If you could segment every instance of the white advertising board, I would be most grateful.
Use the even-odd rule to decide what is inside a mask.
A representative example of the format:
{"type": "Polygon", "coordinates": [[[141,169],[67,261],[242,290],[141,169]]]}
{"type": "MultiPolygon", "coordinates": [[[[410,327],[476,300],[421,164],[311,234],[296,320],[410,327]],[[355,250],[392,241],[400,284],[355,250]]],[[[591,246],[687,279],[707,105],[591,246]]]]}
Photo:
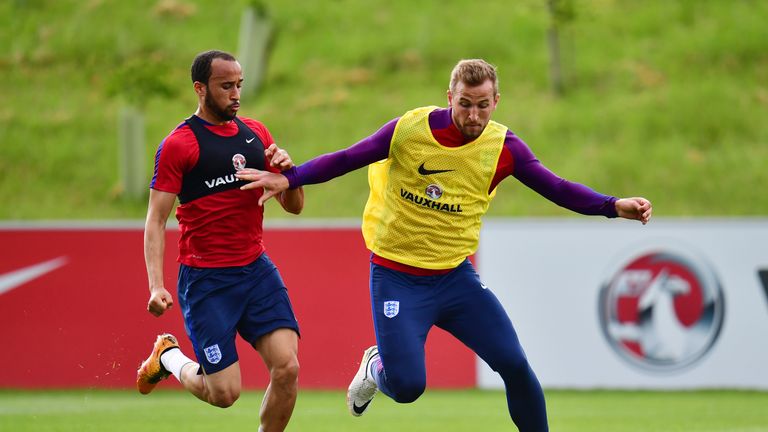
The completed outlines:
{"type": "MultiPolygon", "coordinates": [[[[534,371],[545,388],[626,388],[649,389],[732,388],[768,389],[768,219],[696,219],[654,220],[646,226],[630,221],[589,218],[545,220],[488,220],[483,227],[477,261],[482,280],[496,294],[508,312],[534,371]]],[[[485,388],[502,388],[504,383],[482,360],[478,360],[478,386],[485,388]]]]}

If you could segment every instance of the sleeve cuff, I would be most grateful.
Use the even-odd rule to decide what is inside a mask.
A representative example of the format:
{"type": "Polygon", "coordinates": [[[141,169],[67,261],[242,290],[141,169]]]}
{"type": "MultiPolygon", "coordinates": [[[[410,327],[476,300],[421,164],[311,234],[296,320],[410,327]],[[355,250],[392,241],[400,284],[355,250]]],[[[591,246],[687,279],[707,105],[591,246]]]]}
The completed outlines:
{"type": "Polygon", "coordinates": [[[605,210],[605,216],[609,218],[614,218],[618,217],[618,213],[617,213],[615,204],[618,199],[617,197],[610,196],[607,203],[607,207],[605,210]]]}
{"type": "Polygon", "coordinates": [[[299,182],[298,173],[297,167],[295,166],[286,170],[281,173],[283,175],[288,179],[289,183],[289,189],[295,189],[301,186],[299,182]]]}

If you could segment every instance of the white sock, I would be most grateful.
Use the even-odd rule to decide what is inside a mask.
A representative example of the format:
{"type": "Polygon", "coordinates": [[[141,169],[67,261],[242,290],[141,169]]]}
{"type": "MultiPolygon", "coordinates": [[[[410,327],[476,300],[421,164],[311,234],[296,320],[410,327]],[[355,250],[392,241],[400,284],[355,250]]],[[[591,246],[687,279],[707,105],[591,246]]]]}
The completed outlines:
{"type": "Polygon", "coordinates": [[[179,348],[173,348],[161,354],[160,360],[163,366],[177,378],[181,383],[181,372],[184,366],[187,364],[196,362],[190,359],[183,354],[179,348]]]}

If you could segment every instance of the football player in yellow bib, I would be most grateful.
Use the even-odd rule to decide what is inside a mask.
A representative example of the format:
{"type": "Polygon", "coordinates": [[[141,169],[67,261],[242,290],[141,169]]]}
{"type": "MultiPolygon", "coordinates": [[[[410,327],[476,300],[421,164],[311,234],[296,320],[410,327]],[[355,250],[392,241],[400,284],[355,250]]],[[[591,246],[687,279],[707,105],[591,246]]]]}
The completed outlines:
{"type": "Polygon", "coordinates": [[[239,170],[237,177],[251,182],[241,188],[266,188],[260,203],[275,195],[303,185],[321,183],[367,165],[370,194],[363,215],[362,232],[371,253],[371,297],[377,344],[367,349],[348,389],[347,404],[353,416],[363,415],[378,390],[401,403],[413,402],[423,393],[426,383],[424,346],[428,332],[434,325],[447,331],[477,353],[504,380],[510,417],[521,431],[548,431],[545,402],[542,389],[528,362],[509,317],[493,293],[483,284],[468,258],[477,250],[481,221],[500,181],[511,176],[558,205],[582,214],[633,219],[647,224],[652,214],[651,202],[639,197],[619,199],[558,177],[539,162],[528,146],[508,128],[490,119],[500,97],[495,67],[481,59],[461,60],[453,69],[447,93],[449,108],[429,107],[416,108],[385,124],[375,133],[348,148],[316,158],[278,174],[252,169],[239,170]]]}

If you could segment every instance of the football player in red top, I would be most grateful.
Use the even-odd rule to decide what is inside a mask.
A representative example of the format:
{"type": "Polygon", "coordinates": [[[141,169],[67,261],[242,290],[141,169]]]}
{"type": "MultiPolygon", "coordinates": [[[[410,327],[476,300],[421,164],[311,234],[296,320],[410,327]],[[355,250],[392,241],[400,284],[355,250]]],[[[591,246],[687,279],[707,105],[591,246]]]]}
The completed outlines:
{"type": "MultiPolygon", "coordinates": [[[[258,351],[269,370],[270,380],[260,412],[260,431],[283,431],[292,415],[297,393],[298,362],[297,358],[299,329],[285,286],[277,269],[266,254],[262,239],[263,208],[258,202],[264,189],[243,191],[239,187],[245,183],[235,177],[235,172],[244,168],[256,168],[277,173],[295,166],[287,152],[278,148],[266,127],[258,121],[236,116],[240,106],[240,91],[243,80],[241,66],[232,55],[221,51],[207,51],[198,55],[192,64],[191,76],[199,104],[196,112],[182,123],[162,142],[157,150],[146,221],[144,250],[149,282],[150,297],[147,310],[158,317],[174,304],[173,297],[164,285],[163,268],[166,222],[178,196],[176,215],[180,227],[178,299],[196,359],[192,360],[182,353],[175,337],[169,334],[159,335],[150,355],[141,365],[137,375],[137,388],[146,395],[164,378],[174,375],[186,389],[200,399],[217,407],[229,407],[238,399],[241,388],[241,372],[234,340],[237,332],[258,351]]],[[[303,189],[297,188],[280,194],[277,200],[285,211],[295,214],[301,213],[304,201],[303,189]]]]}

